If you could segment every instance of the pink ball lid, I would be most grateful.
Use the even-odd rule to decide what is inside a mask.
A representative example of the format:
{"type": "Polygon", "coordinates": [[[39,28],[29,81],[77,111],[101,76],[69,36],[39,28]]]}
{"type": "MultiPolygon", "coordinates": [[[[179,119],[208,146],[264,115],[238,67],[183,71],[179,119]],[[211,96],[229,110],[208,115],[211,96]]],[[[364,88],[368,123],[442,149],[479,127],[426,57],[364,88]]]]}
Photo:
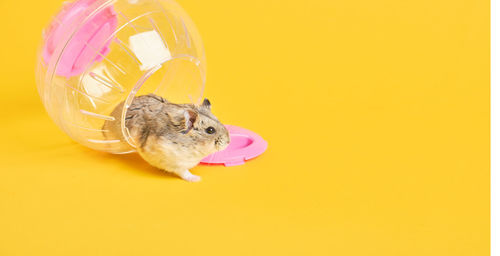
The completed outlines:
{"type": "Polygon", "coordinates": [[[117,19],[116,14],[112,6],[105,8],[88,20],[86,16],[96,7],[98,0],[81,0],[70,3],[67,3],[55,18],[47,30],[45,36],[46,42],[42,50],[42,55],[45,63],[49,63],[60,43],[67,43],[62,53],[55,73],[60,76],[69,77],[78,75],[85,71],[86,66],[94,61],[101,61],[109,51],[110,40],[117,26],[117,19]],[[66,41],[69,33],[74,33],[68,43],[66,41]],[[75,28],[79,30],[74,31],[75,28]],[[78,26],[82,27],[76,28],[78,26]]]}
{"type": "Polygon", "coordinates": [[[266,151],[268,144],[261,136],[253,132],[240,127],[229,125],[225,125],[229,132],[231,141],[229,146],[224,150],[208,156],[201,161],[202,164],[223,164],[226,166],[230,166],[241,165],[245,163],[245,160],[249,160],[260,155],[266,151]]]}

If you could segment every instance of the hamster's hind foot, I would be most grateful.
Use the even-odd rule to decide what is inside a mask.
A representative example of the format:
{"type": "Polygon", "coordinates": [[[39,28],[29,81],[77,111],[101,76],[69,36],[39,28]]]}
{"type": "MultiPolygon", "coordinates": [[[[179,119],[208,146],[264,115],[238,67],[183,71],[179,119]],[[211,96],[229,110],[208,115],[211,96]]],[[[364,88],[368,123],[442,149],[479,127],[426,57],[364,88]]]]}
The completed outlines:
{"type": "Polygon", "coordinates": [[[179,175],[180,177],[186,181],[191,182],[197,182],[201,181],[201,177],[196,175],[194,175],[188,170],[186,170],[180,174],[179,175]]]}

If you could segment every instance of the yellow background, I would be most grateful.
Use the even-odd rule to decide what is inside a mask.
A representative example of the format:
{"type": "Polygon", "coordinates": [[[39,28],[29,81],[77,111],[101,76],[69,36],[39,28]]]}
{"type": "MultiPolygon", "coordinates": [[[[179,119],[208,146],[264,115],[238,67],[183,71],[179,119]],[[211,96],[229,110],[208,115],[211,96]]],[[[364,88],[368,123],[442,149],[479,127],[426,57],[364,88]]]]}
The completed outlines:
{"type": "Polygon", "coordinates": [[[35,55],[42,29],[60,6],[60,0],[28,1],[0,0],[0,76],[1,138],[0,161],[0,255],[301,255],[489,255],[489,2],[485,0],[423,0],[417,1],[373,0],[253,0],[178,0],[198,26],[204,40],[208,59],[208,79],[206,95],[213,103],[215,112],[224,122],[248,128],[261,134],[270,144],[264,155],[244,165],[229,168],[201,166],[192,170],[203,177],[202,183],[190,184],[154,169],[135,155],[115,156],[89,150],[73,142],[48,118],[38,97],[34,80],[35,55]]]}

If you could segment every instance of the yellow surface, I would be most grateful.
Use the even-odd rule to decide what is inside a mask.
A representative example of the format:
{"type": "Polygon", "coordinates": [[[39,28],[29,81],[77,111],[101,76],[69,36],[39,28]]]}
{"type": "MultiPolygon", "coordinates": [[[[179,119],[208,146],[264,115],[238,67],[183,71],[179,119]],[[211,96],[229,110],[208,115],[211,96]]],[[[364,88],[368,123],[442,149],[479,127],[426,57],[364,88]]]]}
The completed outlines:
{"type": "Polygon", "coordinates": [[[0,256],[21,255],[270,255],[489,255],[489,3],[485,0],[430,0],[412,1],[390,0],[320,0],[298,1],[179,0],[195,21],[204,39],[208,58],[209,72],[206,96],[212,100],[215,112],[224,122],[252,129],[268,140],[270,147],[264,155],[244,165],[229,168],[200,166],[192,171],[204,177],[200,184],[190,184],[150,167],[137,156],[114,156],[89,150],[71,141],[47,116],[38,97],[34,80],[35,53],[42,29],[60,5],[60,0],[28,1],[0,0],[2,32],[0,46],[1,107],[0,192],[0,256]]]}

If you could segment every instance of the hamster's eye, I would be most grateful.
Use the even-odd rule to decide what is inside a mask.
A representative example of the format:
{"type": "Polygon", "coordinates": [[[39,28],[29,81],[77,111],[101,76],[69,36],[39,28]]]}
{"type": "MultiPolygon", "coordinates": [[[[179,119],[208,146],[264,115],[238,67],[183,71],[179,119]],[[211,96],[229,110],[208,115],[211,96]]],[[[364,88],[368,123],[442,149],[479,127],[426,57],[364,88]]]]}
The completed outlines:
{"type": "Polygon", "coordinates": [[[215,129],[214,127],[209,127],[205,129],[206,133],[210,134],[214,134],[216,130],[215,129]]]}

